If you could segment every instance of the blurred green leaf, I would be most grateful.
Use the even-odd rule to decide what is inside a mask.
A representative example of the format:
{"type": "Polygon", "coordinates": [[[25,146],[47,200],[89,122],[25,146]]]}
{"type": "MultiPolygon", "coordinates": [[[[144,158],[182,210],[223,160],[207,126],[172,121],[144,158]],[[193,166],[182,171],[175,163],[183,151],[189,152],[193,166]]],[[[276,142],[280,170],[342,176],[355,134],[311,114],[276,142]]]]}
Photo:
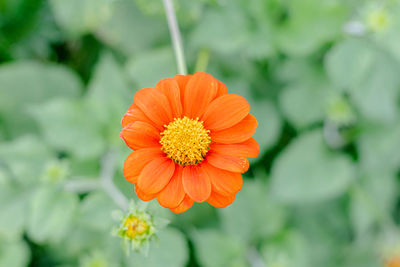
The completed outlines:
{"type": "Polygon", "coordinates": [[[46,141],[55,148],[61,151],[70,153],[78,158],[82,159],[99,156],[104,151],[105,145],[99,127],[93,117],[94,116],[87,107],[80,101],[75,101],[63,99],[55,99],[42,105],[31,108],[31,113],[39,124],[44,135],[46,141]]]}
{"type": "Polygon", "coordinates": [[[323,78],[316,76],[314,79],[302,82],[297,82],[289,85],[280,95],[280,102],[283,112],[290,122],[294,124],[298,128],[304,128],[313,123],[320,122],[325,118],[328,104],[332,99],[335,93],[327,81],[323,78]]]}
{"type": "MultiPolygon", "coordinates": [[[[133,0],[119,0],[113,2],[112,9],[113,10],[112,15],[103,25],[96,30],[96,35],[105,43],[129,56],[134,55],[142,55],[143,51],[156,47],[163,41],[169,41],[168,28],[164,17],[146,16],[140,12],[135,5],[133,0]]],[[[146,74],[146,71],[141,71],[141,74],[146,74]]],[[[97,0],[90,0],[95,4],[97,0]]]]}
{"type": "Polygon", "coordinates": [[[239,51],[239,49],[243,47],[249,37],[248,23],[242,11],[233,5],[216,10],[212,9],[207,10],[193,31],[190,37],[191,46],[198,48],[209,48],[213,51],[222,54],[231,54],[239,51]]]}
{"type": "Polygon", "coordinates": [[[75,36],[95,30],[103,23],[107,21],[112,15],[113,10],[112,7],[113,0],[67,0],[69,1],[61,0],[51,0],[50,3],[54,13],[56,20],[61,27],[65,29],[68,34],[75,36]]]}
{"type": "Polygon", "coordinates": [[[197,230],[192,233],[196,250],[196,255],[201,265],[205,267],[215,267],[230,266],[235,267],[246,266],[244,259],[245,259],[245,248],[243,244],[233,237],[222,233],[215,230],[197,230]]]}
{"type": "Polygon", "coordinates": [[[52,242],[54,243],[61,242],[68,233],[71,228],[71,223],[75,215],[78,202],[77,196],[73,194],[56,190],[50,187],[41,187],[34,193],[30,207],[28,226],[27,230],[29,237],[37,243],[52,242]]]}
{"type": "Polygon", "coordinates": [[[163,48],[161,49],[144,52],[137,56],[133,57],[127,62],[126,69],[127,73],[133,82],[137,85],[137,89],[148,87],[154,87],[159,80],[169,77],[173,77],[176,73],[176,67],[174,58],[172,48],[163,48]]]}
{"type": "Polygon", "coordinates": [[[282,122],[280,117],[277,111],[275,106],[268,100],[260,100],[258,101],[250,101],[251,109],[251,113],[256,117],[258,122],[258,126],[256,132],[253,137],[256,139],[260,146],[260,156],[273,146],[276,142],[280,135],[282,126],[282,122]]]}
{"type": "Polygon", "coordinates": [[[266,194],[267,189],[265,185],[258,180],[256,181],[248,181],[244,183],[243,188],[237,195],[235,202],[231,205],[223,209],[219,209],[222,225],[229,235],[240,241],[248,244],[255,243],[274,234],[284,227],[286,214],[285,215],[285,210],[266,194]]]}
{"type": "Polygon", "coordinates": [[[363,132],[361,133],[357,142],[358,148],[360,152],[360,164],[364,170],[368,172],[375,170],[379,172],[384,172],[386,171],[395,172],[399,169],[400,163],[400,155],[398,152],[400,148],[400,125],[398,122],[397,125],[383,126],[379,126],[371,125],[365,128],[363,132]]]}
{"type": "Polygon", "coordinates": [[[24,133],[28,130],[31,130],[34,126],[31,115],[28,109],[30,105],[43,103],[43,102],[57,97],[74,98],[78,96],[83,88],[81,82],[71,70],[63,66],[55,64],[44,64],[32,61],[21,61],[16,63],[5,64],[0,66],[0,83],[3,87],[0,91],[0,115],[5,123],[8,135],[15,137],[15,135],[24,133]]]}
{"type": "Polygon", "coordinates": [[[326,57],[326,69],[333,83],[339,88],[349,93],[351,98],[364,116],[372,120],[392,123],[397,119],[399,110],[397,100],[400,94],[398,88],[400,84],[396,69],[400,65],[392,59],[388,54],[376,48],[373,44],[361,39],[349,39],[335,45],[326,57]]]}
{"type": "Polygon", "coordinates": [[[289,55],[298,56],[308,55],[316,51],[321,46],[328,42],[333,40],[339,36],[342,30],[343,25],[348,15],[348,11],[343,1],[336,0],[330,1],[308,0],[296,0],[287,5],[288,11],[288,18],[277,31],[278,37],[278,47],[289,55]]]}
{"type": "Polygon", "coordinates": [[[132,104],[133,100],[134,91],[128,89],[127,83],[120,67],[111,54],[104,53],[101,57],[90,82],[86,96],[86,100],[91,110],[94,117],[106,132],[109,139],[113,142],[120,143],[119,133],[121,129],[120,122],[123,115],[127,110],[130,104],[132,104]]]}
{"type": "Polygon", "coordinates": [[[354,231],[359,242],[372,242],[374,237],[373,232],[376,226],[387,224],[391,214],[395,208],[397,195],[399,191],[396,186],[396,180],[394,176],[383,172],[377,173],[372,173],[368,172],[359,182],[359,185],[355,186],[351,193],[351,198],[350,213],[354,231]]]}
{"type": "Polygon", "coordinates": [[[323,141],[322,134],[318,129],[314,131],[304,134],[292,141],[289,145],[277,158],[273,166],[271,177],[271,188],[272,192],[277,198],[286,203],[300,205],[306,203],[310,203],[330,199],[338,196],[346,191],[350,183],[354,177],[354,172],[352,164],[349,158],[343,155],[329,151],[323,141]]]}
{"type": "Polygon", "coordinates": [[[185,266],[188,259],[188,251],[186,241],[183,235],[179,232],[171,228],[162,231],[158,234],[159,238],[158,243],[156,240],[150,243],[150,249],[149,253],[147,257],[141,254],[135,254],[130,256],[128,260],[129,264],[127,265],[146,267],[176,267],[185,266]]]}
{"type": "Polygon", "coordinates": [[[30,254],[29,248],[26,243],[21,240],[9,241],[0,240],[0,266],[18,267],[22,267],[27,266],[28,262],[29,264],[30,254]]]}
{"type": "Polygon", "coordinates": [[[97,193],[93,193],[86,197],[82,202],[79,208],[78,220],[84,225],[89,228],[93,230],[108,232],[116,222],[112,219],[111,215],[113,211],[119,209],[110,198],[109,196],[102,192],[97,193]]]}
{"type": "Polygon", "coordinates": [[[29,204],[31,193],[25,190],[20,190],[14,186],[8,183],[0,183],[0,226],[0,239],[5,238],[9,239],[21,237],[27,223],[27,217],[29,204]]]}
{"type": "Polygon", "coordinates": [[[55,156],[53,152],[50,149],[43,141],[32,135],[27,135],[15,139],[11,142],[1,144],[0,149],[0,169],[4,169],[11,179],[15,180],[15,182],[20,183],[26,186],[29,186],[37,183],[44,170],[45,165],[48,161],[52,160],[55,156]]]}
{"type": "Polygon", "coordinates": [[[310,266],[310,262],[309,258],[311,255],[311,251],[308,251],[308,246],[307,242],[304,237],[300,234],[295,232],[287,232],[281,237],[273,242],[264,244],[261,250],[261,254],[267,266],[278,267],[284,266],[285,267],[305,267],[310,266]]]}

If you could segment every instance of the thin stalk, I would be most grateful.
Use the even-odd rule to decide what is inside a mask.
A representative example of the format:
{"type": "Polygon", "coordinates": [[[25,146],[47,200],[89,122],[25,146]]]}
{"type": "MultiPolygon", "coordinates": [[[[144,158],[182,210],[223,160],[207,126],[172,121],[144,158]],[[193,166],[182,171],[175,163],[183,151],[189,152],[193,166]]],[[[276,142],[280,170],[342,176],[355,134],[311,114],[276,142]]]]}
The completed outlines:
{"type": "Polygon", "coordinates": [[[210,55],[210,51],[208,49],[202,48],[204,49],[201,49],[198,55],[195,67],[195,72],[205,72],[207,68],[209,60],[210,55]]]}
{"type": "Polygon", "coordinates": [[[115,185],[113,181],[116,165],[116,155],[115,151],[111,150],[107,153],[106,153],[102,160],[102,166],[100,174],[100,182],[104,190],[114,201],[118,205],[124,210],[127,210],[129,204],[127,199],[115,185]]]}
{"type": "Polygon", "coordinates": [[[116,165],[116,152],[112,149],[103,156],[101,163],[100,179],[84,179],[80,180],[78,179],[67,181],[64,185],[65,190],[77,193],[86,193],[101,189],[103,189],[105,193],[109,195],[114,202],[123,210],[127,210],[129,204],[127,199],[115,185],[113,181],[116,165]]]}
{"type": "Polygon", "coordinates": [[[171,37],[175,55],[177,64],[178,73],[181,74],[187,74],[187,69],[185,61],[183,48],[181,36],[178,25],[174,8],[171,0],[163,0],[164,7],[167,19],[169,29],[171,37]]]}

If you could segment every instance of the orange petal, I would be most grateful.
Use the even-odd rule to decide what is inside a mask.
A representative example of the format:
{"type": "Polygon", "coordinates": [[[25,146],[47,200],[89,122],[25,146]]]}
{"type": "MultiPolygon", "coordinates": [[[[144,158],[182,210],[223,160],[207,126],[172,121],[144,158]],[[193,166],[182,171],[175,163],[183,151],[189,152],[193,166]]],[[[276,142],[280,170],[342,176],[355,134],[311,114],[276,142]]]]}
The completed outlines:
{"type": "Polygon", "coordinates": [[[247,159],[246,158],[220,154],[210,150],[206,157],[207,158],[207,162],[214,166],[214,167],[222,169],[233,172],[238,172],[243,173],[247,171],[249,167],[249,163],[247,159]]]}
{"type": "Polygon", "coordinates": [[[135,186],[135,190],[136,194],[140,200],[141,199],[143,201],[149,201],[155,198],[156,196],[156,194],[146,194],[138,188],[137,183],[135,186]]]}
{"type": "Polygon", "coordinates": [[[235,194],[228,196],[224,196],[219,194],[215,192],[212,192],[210,196],[207,200],[208,203],[213,206],[217,208],[224,208],[229,205],[232,204],[235,199],[235,194]]]}
{"type": "Polygon", "coordinates": [[[166,208],[174,208],[178,206],[183,200],[185,196],[185,192],[183,188],[182,179],[182,175],[183,169],[180,165],[176,165],[174,174],[171,179],[167,186],[158,194],[157,199],[161,206],[165,207],[166,208]]]}
{"type": "Polygon", "coordinates": [[[211,185],[210,180],[208,176],[201,167],[197,166],[185,166],[183,170],[182,180],[184,189],[187,194],[196,202],[202,202],[208,199],[211,192],[211,185]]]}
{"type": "Polygon", "coordinates": [[[157,83],[156,88],[157,89],[164,93],[164,94],[167,98],[170,104],[173,117],[173,118],[177,118],[181,117],[182,113],[182,106],[180,94],[180,89],[178,84],[177,81],[171,78],[166,78],[168,79],[164,79],[157,83]]]}
{"type": "Polygon", "coordinates": [[[139,107],[134,104],[133,104],[125,114],[122,119],[121,122],[122,127],[126,127],[127,125],[136,121],[139,121],[146,122],[159,129],[160,130],[164,129],[162,128],[164,127],[159,127],[152,121],[147,117],[139,107]]]}
{"type": "Polygon", "coordinates": [[[191,208],[194,202],[188,195],[185,195],[185,196],[182,202],[175,208],[171,208],[170,210],[175,213],[182,213],[191,208]]]}
{"type": "Polygon", "coordinates": [[[175,75],[174,79],[176,80],[179,86],[180,92],[181,102],[183,105],[184,99],[184,94],[186,86],[188,82],[193,75],[175,75]]]}
{"type": "Polygon", "coordinates": [[[212,150],[220,154],[235,156],[242,157],[258,157],[259,153],[259,145],[255,139],[251,138],[246,141],[241,143],[231,144],[223,144],[215,143],[211,145],[211,150],[212,150]]]}
{"type": "Polygon", "coordinates": [[[163,189],[169,182],[174,172],[175,167],[175,163],[168,158],[156,158],[146,165],[141,172],[138,178],[137,184],[140,190],[149,195],[157,193],[163,189]]]}
{"type": "Polygon", "coordinates": [[[221,96],[226,95],[228,92],[227,88],[224,83],[223,83],[219,81],[218,82],[218,89],[216,97],[217,98],[221,96]]]}
{"type": "Polygon", "coordinates": [[[159,131],[149,124],[144,122],[137,121],[127,125],[121,132],[120,135],[127,145],[134,150],[142,148],[153,147],[160,147],[160,142],[159,144],[160,136],[159,131]]]}
{"type": "Polygon", "coordinates": [[[158,157],[163,157],[164,154],[158,146],[153,148],[146,148],[140,149],[131,153],[124,162],[123,171],[124,176],[127,181],[135,184],[140,173],[144,167],[146,165],[152,160],[158,157]]]}
{"type": "Polygon", "coordinates": [[[171,109],[167,98],[161,91],[154,88],[144,88],[135,93],[134,99],[134,103],[145,113],[147,117],[160,127],[161,127],[169,123],[173,118],[171,109]]]}
{"type": "Polygon", "coordinates": [[[234,94],[228,94],[220,97],[211,102],[211,103],[207,108],[201,120],[204,121],[204,126],[209,130],[214,131],[218,131],[226,129],[233,126],[243,120],[248,114],[250,110],[250,105],[242,96],[234,94]]]}
{"type": "Polygon", "coordinates": [[[221,195],[228,196],[233,194],[237,192],[241,189],[243,184],[243,180],[241,174],[237,172],[232,172],[220,169],[215,167],[205,162],[202,166],[209,177],[212,185],[212,190],[216,192],[221,195]]]}
{"type": "Polygon", "coordinates": [[[210,135],[213,142],[227,144],[240,143],[250,139],[257,129],[258,123],[256,119],[252,114],[248,114],[244,119],[237,124],[227,129],[220,131],[215,132],[211,131],[210,135]]]}
{"type": "Polygon", "coordinates": [[[193,75],[191,79],[187,83],[184,95],[184,115],[192,118],[202,117],[202,116],[210,102],[214,99],[217,93],[218,88],[218,84],[216,79],[209,74],[201,72],[198,72],[193,75]]]}

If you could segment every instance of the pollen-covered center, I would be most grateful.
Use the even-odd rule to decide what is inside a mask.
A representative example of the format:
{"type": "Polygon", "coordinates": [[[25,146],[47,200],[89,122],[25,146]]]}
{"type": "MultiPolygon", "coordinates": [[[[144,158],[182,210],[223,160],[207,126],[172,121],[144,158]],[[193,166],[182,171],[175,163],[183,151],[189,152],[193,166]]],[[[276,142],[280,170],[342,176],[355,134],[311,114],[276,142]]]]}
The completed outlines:
{"type": "Polygon", "coordinates": [[[161,133],[161,138],[160,142],[163,150],[169,158],[170,158],[176,163],[182,165],[195,165],[199,163],[203,160],[209,149],[211,141],[209,134],[210,131],[205,129],[202,122],[198,118],[194,119],[191,119],[186,116],[182,118],[176,118],[171,122],[165,126],[165,130],[161,133]]]}
{"type": "Polygon", "coordinates": [[[126,228],[126,233],[125,231],[126,236],[132,239],[136,237],[137,235],[141,235],[145,233],[149,230],[149,227],[146,222],[141,220],[135,216],[129,216],[124,223],[124,225],[126,228]]]}

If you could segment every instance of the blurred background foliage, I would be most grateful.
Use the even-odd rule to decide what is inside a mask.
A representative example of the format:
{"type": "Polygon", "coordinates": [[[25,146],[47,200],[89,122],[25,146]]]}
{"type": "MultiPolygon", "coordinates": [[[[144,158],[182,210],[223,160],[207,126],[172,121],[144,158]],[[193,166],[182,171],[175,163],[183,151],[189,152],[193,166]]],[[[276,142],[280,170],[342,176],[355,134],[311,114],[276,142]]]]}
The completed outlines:
{"type": "Polygon", "coordinates": [[[159,240],[152,243],[148,257],[133,253],[126,257],[120,246],[121,240],[111,235],[111,230],[116,224],[110,214],[119,207],[97,185],[103,165],[101,160],[108,151],[117,151],[114,182],[128,198],[134,198],[133,185],[126,182],[121,172],[124,159],[130,152],[119,138],[120,120],[138,88],[154,86],[159,79],[176,75],[176,66],[161,0],[0,0],[0,267],[38,266],[76,266],[91,267],[122,266],[287,267],[332,266],[355,267],[384,266],[385,261],[400,255],[399,214],[400,152],[400,5],[399,1],[335,0],[218,0],[174,1],[183,36],[189,72],[206,71],[225,83],[230,91],[247,97],[260,124],[255,136],[261,147],[261,157],[253,159],[242,190],[232,205],[220,211],[206,204],[197,204],[185,214],[175,215],[151,202],[156,213],[172,222],[159,233],[159,240]]]}

